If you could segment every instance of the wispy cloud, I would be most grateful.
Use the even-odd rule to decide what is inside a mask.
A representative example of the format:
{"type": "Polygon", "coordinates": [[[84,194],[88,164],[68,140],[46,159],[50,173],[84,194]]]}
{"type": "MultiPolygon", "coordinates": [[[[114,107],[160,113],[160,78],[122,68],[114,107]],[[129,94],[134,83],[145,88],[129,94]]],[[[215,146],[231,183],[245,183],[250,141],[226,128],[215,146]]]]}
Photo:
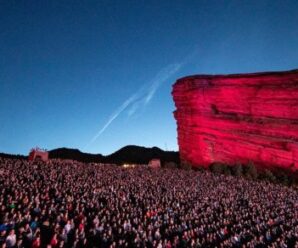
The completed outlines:
{"type": "Polygon", "coordinates": [[[107,121],[94,136],[86,146],[85,149],[99,138],[99,137],[112,123],[122,112],[128,109],[127,114],[130,117],[136,113],[138,109],[144,107],[150,103],[156,92],[161,85],[163,83],[180,70],[183,65],[185,64],[194,56],[194,52],[183,61],[184,62],[171,64],[162,69],[152,80],[145,84],[138,90],[132,95],[123,102],[109,118],[107,121]]]}

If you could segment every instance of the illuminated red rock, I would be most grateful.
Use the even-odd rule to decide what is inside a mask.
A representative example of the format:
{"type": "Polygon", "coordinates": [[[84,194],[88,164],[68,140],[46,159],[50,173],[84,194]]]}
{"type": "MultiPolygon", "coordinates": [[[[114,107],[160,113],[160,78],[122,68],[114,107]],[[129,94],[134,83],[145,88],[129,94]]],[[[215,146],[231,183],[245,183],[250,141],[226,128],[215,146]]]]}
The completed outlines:
{"type": "Polygon", "coordinates": [[[188,162],[196,166],[207,166],[214,162],[220,162],[231,164],[241,163],[246,164],[251,161],[260,166],[281,167],[293,170],[298,170],[298,70],[293,71],[246,74],[222,75],[198,75],[181,78],[174,84],[172,93],[176,107],[174,115],[177,122],[178,142],[181,160],[188,162]]]}

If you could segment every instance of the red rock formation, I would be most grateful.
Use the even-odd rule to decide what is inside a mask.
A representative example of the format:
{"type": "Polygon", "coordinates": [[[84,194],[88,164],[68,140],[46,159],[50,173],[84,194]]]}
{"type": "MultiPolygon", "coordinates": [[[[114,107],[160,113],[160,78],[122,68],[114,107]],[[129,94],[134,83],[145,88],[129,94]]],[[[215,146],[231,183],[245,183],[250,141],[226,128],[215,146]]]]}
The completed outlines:
{"type": "Polygon", "coordinates": [[[251,161],[260,166],[276,166],[298,170],[298,70],[293,71],[227,75],[200,75],[187,77],[180,79],[174,84],[172,93],[177,110],[174,114],[178,127],[178,142],[181,160],[188,162],[196,166],[207,166],[214,162],[221,162],[229,164],[241,163],[246,164],[251,161]]]}

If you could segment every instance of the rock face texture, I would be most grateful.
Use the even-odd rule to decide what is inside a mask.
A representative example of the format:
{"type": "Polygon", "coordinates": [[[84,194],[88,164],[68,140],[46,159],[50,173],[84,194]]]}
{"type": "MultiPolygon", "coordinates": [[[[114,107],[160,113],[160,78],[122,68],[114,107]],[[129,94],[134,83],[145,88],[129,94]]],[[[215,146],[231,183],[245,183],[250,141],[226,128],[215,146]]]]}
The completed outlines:
{"type": "Polygon", "coordinates": [[[174,114],[178,128],[178,142],[181,160],[190,163],[195,166],[208,166],[214,162],[221,162],[233,165],[237,163],[247,164],[251,160],[258,166],[273,167],[281,167],[293,170],[298,170],[298,70],[283,72],[272,72],[248,74],[218,75],[201,75],[191,76],[180,79],[174,84],[172,93],[176,107],[174,114]]]}

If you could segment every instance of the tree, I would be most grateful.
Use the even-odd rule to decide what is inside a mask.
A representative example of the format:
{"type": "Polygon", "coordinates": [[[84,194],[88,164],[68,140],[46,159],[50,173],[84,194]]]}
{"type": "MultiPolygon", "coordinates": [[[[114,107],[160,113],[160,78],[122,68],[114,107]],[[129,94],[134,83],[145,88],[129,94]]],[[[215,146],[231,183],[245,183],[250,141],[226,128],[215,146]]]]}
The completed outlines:
{"type": "Polygon", "coordinates": [[[182,163],[181,161],[180,167],[183,169],[187,170],[191,170],[192,169],[192,165],[189,163],[185,161],[183,161],[182,163]]]}
{"type": "Polygon", "coordinates": [[[265,170],[263,174],[264,179],[270,181],[271,182],[275,182],[276,180],[276,178],[270,170],[266,169],[265,170]]]}
{"type": "Polygon", "coordinates": [[[178,165],[174,162],[165,162],[164,165],[165,168],[178,168],[178,165]]]}
{"type": "Polygon", "coordinates": [[[236,177],[241,177],[243,174],[243,168],[241,163],[237,163],[232,169],[233,175],[238,176],[236,177]]]}
{"type": "Polygon", "coordinates": [[[224,165],[223,170],[223,174],[226,175],[232,175],[232,168],[229,166],[224,165]]]}
{"type": "Polygon", "coordinates": [[[231,174],[228,167],[226,167],[228,166],[222,163],[216,162],[210,165],[210,171],[216,174],[224,174],[229,175],[231,174]]]}
{"type": "Polygon", "coordinates": [[[284,172],[280,172],[279,175],[277,175],[279,182],[283,184],[283,185],[287,185],[288,187],[289,183],[289,179],[288,175],[284,172]]]}
{"type": "Polygon", "coordinates": [[[253,162],[251,161],[250,160],[247,166],[246,175],[248,178],[257,179],[258,175],[257,169],[256,168],[253,162]]]}

